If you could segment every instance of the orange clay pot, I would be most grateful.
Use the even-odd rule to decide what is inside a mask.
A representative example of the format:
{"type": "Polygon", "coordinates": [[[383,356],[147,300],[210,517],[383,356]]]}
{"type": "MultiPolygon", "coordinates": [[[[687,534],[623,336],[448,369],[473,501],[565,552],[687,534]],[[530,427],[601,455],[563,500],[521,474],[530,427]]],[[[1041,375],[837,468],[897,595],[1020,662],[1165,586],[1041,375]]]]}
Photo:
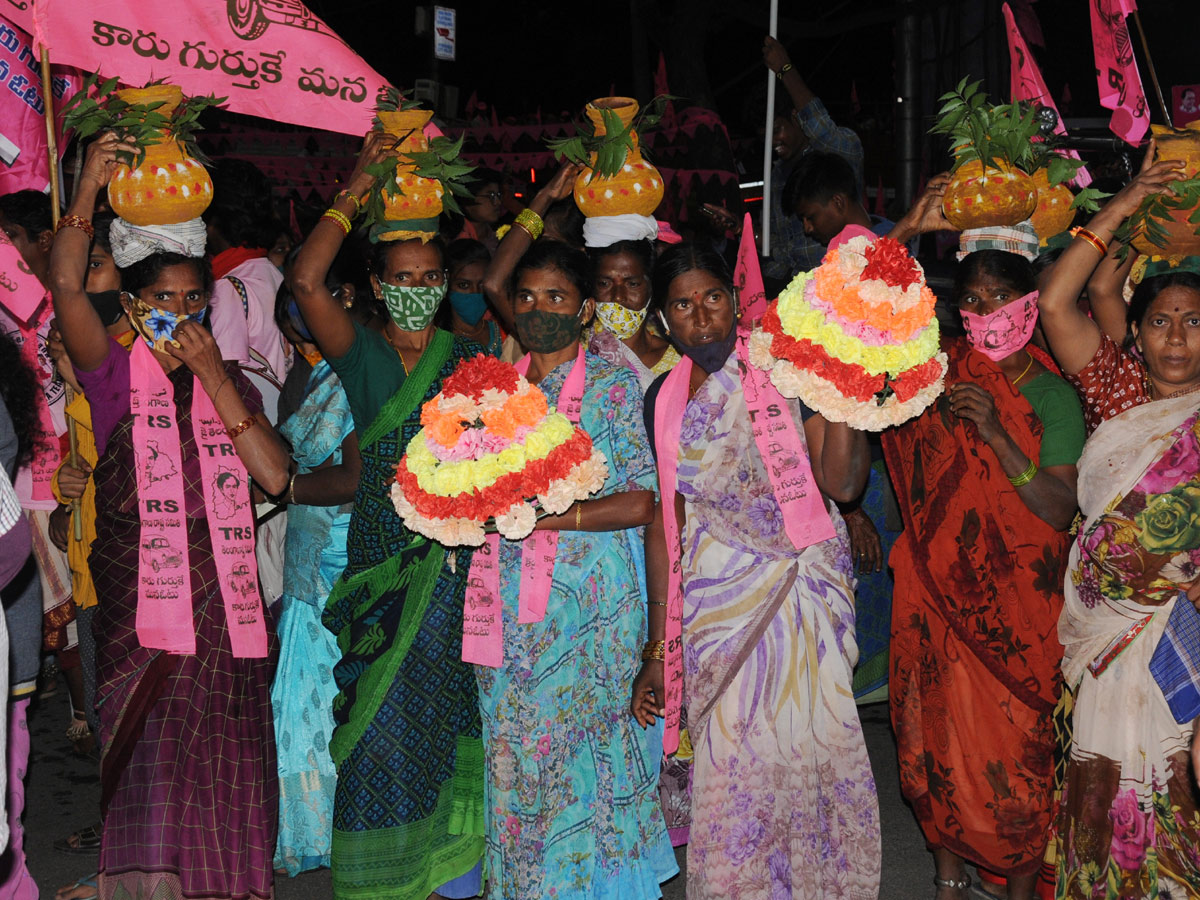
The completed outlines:
{"type": "MultiPolygon", "coordinates": [[[[1184,164],[1184,178],[1190,178],[1200,174],[1200,121],[1189,123],[1182,131],[1153,124],[1152,131],[1156,145],[1156,160],[1181,160],[1184,164]]],[[[1160,247],[1139,234],[1132,242],[1133,247],[1143,254],[1152,256],[1165,257],[1200,255],[1200,236],[1194,234],[1198,226],[1186,220],[1194,213],[1193,209],[1170,211],[1170,221],[1162,223],[1168,234],[1167,245],[1160,247]]],[[[1142,202],[1144,206],[1151,202],[1148,198],[1142,202]]]]}
{"type": "Polygon", "coordinates": [[[1047,169],[1043,168],[1033,172],[1032,178],[1037,188],[1037,205],[1031,217],[1031,222],[1038,236],[1041,247],[1045,247],[1049,239],[1065,231],[1074,220],[1075,212],[1071,207],[1075,196],[1066,184],[1050,186],[1047,169]]]}
{"type": "MultiPolygon", "coordinates": [[[[655,167],[642,158],[637,133],[631,133],[633,150],[628,151],[621,171],[612,177],[596,176],[590,166],[577,176],[574,187],[574,195],[577,206],[587,217],[629,214],[650,216],[662,201],[664,190],[662,176],[655,167]]],[[[628,126],[638,112],[639,106],[635,99],[624,97],[610,97],[594,100],[588,104],[585,111],[592,123],[596,135],[606,135],[601,109],[609,109],[615,111],[623,126],[628,126]]],[[[595,153],[590,160],[595,163],[595,153]]]]}
{"type": "Polygon", "coordinates": [[[440,181],[416,176],[414,164],[406,156],[406,152],[424,152],[430,148],[423,129],[434,113],[429,110],[412,109],[399,111],[384,111],[377,114],[387,134],[402,138],[396,149],[399,159],[395,176],[401,192],[390,199],[385,196],[385,221],[397,223],[395,231],[380,236],[381,240],[398,239],[436,232],[436,227],[422,227],[406,228],[404,222],[435,219],[442,213],[444,189],[440,181]]]}
{"type": "MultiPolygon", "coordinates": [[[[120,164],[115,171],[108,188],[109,203],[115,213],[130,223],[143,226],[177,224],[199,217],[210,204],[213,197],[212,181],[205,167],[189,155],[184,145],[164,136],[163,142],[146,147],[144,160],[135,168],[120,164]]],[[[169,118],[182,100],[181,88],[171,85],[156,85],[146,88],[118,90],[114,95],[131,104],[164,103],[157,111],[169,118]]]]}
{"type": "Polygon", "coordinates": [[[959,230],[1014,225],[1028,218],[1035,208],[1037,201],[1037,189],[1032,179],[1022,171],[1002,162],[989,166],[985,172],[980,161],[974,160],[958,167],[944,194],[943,209],[948,220],[959,230]]]}

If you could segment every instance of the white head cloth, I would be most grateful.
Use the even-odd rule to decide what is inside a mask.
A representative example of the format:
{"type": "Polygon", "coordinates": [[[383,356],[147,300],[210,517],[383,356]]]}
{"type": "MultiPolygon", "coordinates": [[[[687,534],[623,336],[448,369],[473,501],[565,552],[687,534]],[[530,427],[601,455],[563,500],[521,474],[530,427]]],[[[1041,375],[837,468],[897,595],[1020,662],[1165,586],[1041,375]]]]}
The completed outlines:
{"type": "Polygon", "coordinates": [[[169,252],[196,258],[204,256],[206,244],[206,225],[200,217],[178,224],[138,226],[118,217],[110,225],[110,243],[115,264],[119,268],[125,268],[158,252],[169,252]]]}
{"type": "Polygon", "coordinates": [[[590,248],[608,247],[617,242],[627,240],[656,240],[658,232],[658,222],[652,217],[633,214],[622,214],[607,216],[594,216],[586,218],[583,226],[584,244],[590,248]]]}
{"type": "Polygon", "coordinates": [[[959,249],[955,257],[960,261],[973,252],[986,249],[994,249],[1017,254],[1033,261],[1039,254],[1039,241],[1031,220],[1027,219],[1012,226],[995,226],[964,230],[959,236],[959,249]]]}

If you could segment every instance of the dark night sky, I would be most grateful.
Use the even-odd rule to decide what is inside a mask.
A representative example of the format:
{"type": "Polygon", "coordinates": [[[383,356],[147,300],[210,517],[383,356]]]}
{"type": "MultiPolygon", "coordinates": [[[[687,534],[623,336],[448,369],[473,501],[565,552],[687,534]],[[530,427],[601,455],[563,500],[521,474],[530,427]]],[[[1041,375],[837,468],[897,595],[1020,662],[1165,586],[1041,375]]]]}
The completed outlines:
{"type": "MultiPolygon", "coordinates": [[[[482,100],[495,103],[503,113],[531,113],[540,105],[545,112],[579,108],[589,98],[607,93],[614,84],[619,94],[633,91],[633,43],[627,2],[556,3],[534,0],[487,1],[459,0],[459,60],[442,66],[442,80],[461,86],[461,104],[475,86],[482,100]]],[[[848,105],[852,81],[863,106],[885,111],[893,91],[893,27],[887,16],[898,5],[892,0],[857,0],[853,2],[795,0],[782,4],[781,15],[823,31],[815,37],[802,32],[782,35],[797,65],[833,109],[848,105]],[[837,33],[848,22],[859,26],[837,33]]],[[[415,4],[373,0],[313,0],[309,5],[384,75],[404,86],[429,73],[429,43],[412,36],[415,4]]],[[[733,131],[739,129],[748,97],[761,92],[764,79],[758,53],[766,22],[767,1],[732,0],[718,5],[709,22],[708,40],[694,51],[703,55],[719,109],[733,131]]],[[[1073,115],[1101,115],[1094,88],[1087,0],[1043,0],[1034,6],[1046,35],[1046,50],[1035,51],[1055,95],[1066,81],[1071,85],[1073,115]]],[[[1194,0],[1143,0],[1142,16],[1168,100],[1170,84],[1200,82],[1200,67],[1193,49],[1193,37],[1200,32],[1200,4],[1194,0]]],[[[981,0],[924,1],[922,8],[955,7],[959,2],[979,5],[981,0]]],[[[658,62],[654,34],[648,35],[650,69],[658,62]]],[[[1003,50],[1003,32],[979,36],[1003,50]]],[[[1142,74],[1148,94],[1153,90],[1143,61],[1142,74]]],[[[676,6],[687,9],[691,4],[677,0],[676,6]]]]}

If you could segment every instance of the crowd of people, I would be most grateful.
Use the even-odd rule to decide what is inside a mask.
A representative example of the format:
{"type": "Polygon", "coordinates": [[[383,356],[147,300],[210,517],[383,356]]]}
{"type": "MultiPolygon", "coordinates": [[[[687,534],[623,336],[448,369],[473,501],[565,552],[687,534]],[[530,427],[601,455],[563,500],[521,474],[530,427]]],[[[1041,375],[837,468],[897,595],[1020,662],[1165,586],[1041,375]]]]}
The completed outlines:
{"type": "MultiPolygon", "coordinates": [[[[0,897],[37,896],[22,850],[23,775],[31,752],[25,720],[43,652],[56,652],[72,696],[68,737],[82,753],[99,746],[100,809],[61,842],[64,850],[98,853],[97,873],[59,891],[58,898],[272,898],[276,879],[328,866],[336,898],[654,899],[679,871],[675,849],[686,844],[688,898],[877,898],[881,881],[879,803],[855,699],[889,701],[902,788],[929,847],[935,900],[963,900],[974,891],[1026,900],[1052,882],[1061,898],[1189,897],[1200,893],[1200,818],[1192,740],[1200,719],[1181,719],[1156,679],[1165,652],[1194,660],[1200,567],[1200,262],[1151,261],[1132,278],[1114,235],[1141,202],[1181,177],[1179,161],[1148,162],[1052,259],[1029,229],[964,235],[940,346],[948,361],[945,393],[913,420],[871,436],[793,400],[775,408],[817,493],[806,510],[780,496],[759,442],[762,383],[745,356],[751,322],[721,246],[672,233],[587,240],[571,193],[582,166],[566,163],[505,228],[498,173],[482,171],[453,230],[366,242],[353,232],[395,139],[369,132],[354,170],[311,231],[280,242],[267,181],[248,163],[221,160],[213,169],[214,199],[201,222],[136,226],[107,208],[106,187],[131,145],[110,131],[93,139],[56,230],[48,196],[27,190],[0,197],[0,225],[46,293],[31,319],[0,312],[0,571],[8,651],[7,811],[0,897]],[[464,607],[477,548],[444,545],[409,528],[392,501],[398,463],[448,378],[479,353],[513,364],[608,460],[603,487],[559,514],[542,514],[530,539],[498,542],[499,664],[465,662],[464,607]],[[673,642],[683,657],[679,747],[663,756],[673,642]],[[526,579],[548,578],[544,618],[524,616],[526,579]],[[667,612],[682,607],[678,638],[667,612]]],[[[777,168],[767,207],[778,248],[764,274],[784,279],[817,266],[847,233],[919,248],[922,234],[952,230],[940,209],[948,176],[932,177],[914,207],[893,223],[862,206],[862,146],[852,131],[836,126],[776,40],[762,51],[793,106],[776,121],[777,168]]],[[[736,231],[736,218],[714,206],[710,217],[736,231]]]]}

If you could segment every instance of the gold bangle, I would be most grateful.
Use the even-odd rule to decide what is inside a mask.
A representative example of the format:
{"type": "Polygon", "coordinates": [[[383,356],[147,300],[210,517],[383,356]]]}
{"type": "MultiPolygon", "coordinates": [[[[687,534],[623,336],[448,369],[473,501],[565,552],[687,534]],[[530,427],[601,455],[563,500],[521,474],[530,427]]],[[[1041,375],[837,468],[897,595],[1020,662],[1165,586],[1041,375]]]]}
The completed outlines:
{"type": "Polygon", "coordinates": [[[343,229],[345,235],[348,236],[352,228],[351,220],[343,213],[333,208],[329,208],[323,214],[321,218],[333,220],[339,227],[343,229]]]}
{"type": "Polygon", "coordinates": [[[1020,487],[1030,483],[1034,478],[1039,470],[1037,466],[1031,459],[1027,467],[1019,474],[1015,476],[1010,476],[1008,480],[1015,487],[1020,487]]]}
{"type": "Polygon", "coordinates": [[[581,530],[581,503],[577,501],[576,505],[575,524],[575,530],[581,530]]]}
{"type": "Polygon", "coordinates": [[[661,661],[665,659],[665,640],[647,641],[642,652],[642,661],[656,660],[661,661]]]}
{"type": "Polygon", "coordinates": [[[540,215],[528,207],[524,209],[515,217],[514,224],[521,226],[529,233],[531,238],[535,241],[541,236],[544,231],[544,223],[540,215]]]}
{"type": "Polygon", "coordinates": [[[1100,238],[1095,233],[1084,227],[1079,227],[1073,230],[1073,237],[1082,238],[1089,243],[1100,253],[1101,257],[1107,256],[1109,250],[1107,243],[1100,238]]]}
{"type": "Polygon", "coordinates": [[[61,218],[58,223],[55,233],[61,232],[65,228],[76,228],[85,232],[90,240],[94,240],[94,229],[92,223],[85,217],[73,214],[69,214],[61,218]]]}
{"type": "Polygon", "coordinates": [[[353,193],[347,190],[342,190],[335,195],[331,203],[335,204],[342,199],[347,199],[353,203],[355,207],[355,211],[351,219],[356,218],[363,212],[363,205],[361,199],[353,193]]]}
{"type": "Polygon", "coordinates": [[[648,605],[654,605],[663,607],[667,607],[668,605],[666,602],[657,600],[648,600],[648,605]]]}
{"type": "Polygon", "coordinates": [[[287,495],[287,505],[293,505],[296,503],[294,491],[295,482],[298,472],[293,472],[289,480],[287,495]]]}
{"type": "Polygon", "coordinates": [[[227,436],[232,439],[242,434],[257,424],[257,419],[252,414],[236,426],[226,430],[227,436]]]}
{"type": "Polygon", "coordinates": [[[793,69],[793,65],[789,62],[783,66],[775,73],[777,79],[782,80],[785,74],[793,69]]]}

